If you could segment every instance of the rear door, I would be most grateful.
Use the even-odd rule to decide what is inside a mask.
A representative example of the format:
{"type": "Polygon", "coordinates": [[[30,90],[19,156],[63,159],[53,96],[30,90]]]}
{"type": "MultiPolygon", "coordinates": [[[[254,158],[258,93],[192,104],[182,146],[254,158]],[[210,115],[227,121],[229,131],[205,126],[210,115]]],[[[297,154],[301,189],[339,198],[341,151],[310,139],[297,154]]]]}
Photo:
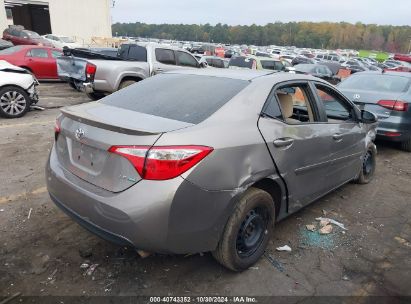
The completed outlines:
{"type": "Polygon", "coordinates": [[[27,50],[26,57],[27,65],[33,72],[36,76],[38,78],[42,79],[49,78],[51,74],[51,70],[52,68],[49,56],[48,51],[47,49],[39,48],[34,48],[28,51],[27,50]]]}
{"type": "Polygon", "coordinates": [[[313,89],[316,94],[322,119],[328,146],[330,147],[330,162],[325,176],[326,180],[325,182],[328,188],[332,189],[354,178],[361,168],[362,162],[362,157],[365,151],[365,133],[358,118],[358,110],[342,95],[329,85],[324,83],[314,82],[313,89]]]}
{"type": "Polygon", "coordinates": [[[329,164],[332,159],[332,146],[329,140],[330,133],[321,121],[320,113],[318,109],[316,100],[309,83],[305,81],[293,81],[274,86],[263,110],[264,116],[259,119],[258,126],[267,144],[269,150],[281,175],[287,184],[289,199],[289,212],[293,212],[306,205],[330,190],[326,180],[329,164]]]}
{"type": "Polygon", "coordinates": [[[159,74],[168,71],[175,70],[176,68],[176,58],[175,53],[174,51],[170,49],[160,48],[156,48],[154,52],[155,54],[155,60],[153,64],[153,74],[159,74]]]}

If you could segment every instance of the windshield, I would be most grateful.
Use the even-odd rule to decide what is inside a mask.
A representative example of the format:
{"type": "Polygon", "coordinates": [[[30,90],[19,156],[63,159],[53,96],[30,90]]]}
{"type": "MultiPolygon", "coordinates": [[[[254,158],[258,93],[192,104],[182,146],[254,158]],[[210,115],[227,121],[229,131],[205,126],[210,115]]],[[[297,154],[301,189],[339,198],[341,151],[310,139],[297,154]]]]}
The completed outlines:
{"type": "Polygon", "coordinates": [[[174,74],[161,74],[147,79],[119,91],[101,100],[101,103],[122,108],[129,110],[179,121],[196,124],[206,119],[236,95],[250,83],[248,81],[228,78],[192,75],[174,74]]]}
{"type": "Polygon", "coordinates": [[[229,63],[229,67],[236,67],[247,68],[252,69],[255,61],[254,59],[245,57],[235,57],[237,58],[232,58],[229,63]]]}
{"type": "Polygon", "coordinates": [[[68,37],[59,37],[62,42],[67,43],[73,43],[76,42],[72,39],[68,37]]]}
{"type": "Polygon", "coordinates": [[[7,55],[15,53],[20,51],[21,49],[22,51],[22,47],[20,46],[13,46],[15,47],[11,47],[0,51],[0,55],[7,55]]]}
{"type": "Polygon", "coordinates": [[[346,89],[367,90],[371,91],[392,92],[404,92],[409,89],[410,83],[410,78],[406,77],[393,75],[373,74],[357,74],[348,78],[339,85],[339,89],[346,89]]]}

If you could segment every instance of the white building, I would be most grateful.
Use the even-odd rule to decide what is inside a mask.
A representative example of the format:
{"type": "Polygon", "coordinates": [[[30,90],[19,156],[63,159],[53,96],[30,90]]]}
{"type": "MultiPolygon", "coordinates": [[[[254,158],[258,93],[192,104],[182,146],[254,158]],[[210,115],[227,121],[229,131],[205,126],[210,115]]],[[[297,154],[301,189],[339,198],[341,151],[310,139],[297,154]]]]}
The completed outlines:
{"type": "Polygon", "coordinates": [[[3,30],[11,24],[24,26],[27,29],[35,31],[41,35],[50,33],[58,35],[63,35],[75,38],[78,42],[85,43],[90,43],[92,37],[101,37],[108,38],[112,37],[111,31],[110,0],[12,0],[0,0],[0,38],[1,38],[3,30]]]}

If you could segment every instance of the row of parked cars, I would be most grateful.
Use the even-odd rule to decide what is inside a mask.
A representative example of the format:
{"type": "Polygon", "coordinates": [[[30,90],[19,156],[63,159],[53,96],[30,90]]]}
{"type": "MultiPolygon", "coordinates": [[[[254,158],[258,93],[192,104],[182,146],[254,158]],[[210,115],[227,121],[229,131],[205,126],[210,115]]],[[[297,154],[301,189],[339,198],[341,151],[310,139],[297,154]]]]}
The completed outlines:
{"type": "MultiPolygon", "coordinates": [[[[38,62],[33,58],[41,52],[44,54],[39,69],[35,74],[40,79],[57,78],[67,82],[76,90],[83,91],[93,100],[97,100],[103,97],[149,77],[166,72],[187,69],[215,69],[213,60],[227,60],[217,56],[204,56],[197,58],[198,54],[193,54],[186,50],[154,43],[128,43],[123,45],[118,49],[66,49],[62,51],[57,49],[35,46],[16,46],[0,52],[0,58],[35,72],[36,65],[26,66],[12,58],[19,57],[23,60],[31,59],[32,64],[38,62]],[[49,60],[49,69],[44,67],[49,60]]],[[[303,63],[292,66],[288,61],[264,56],[246,55],[231,56],[231,58],[220,68],[258,70],[275,72],[280,71],[292,73],[312,75],[337,85],[342,92],[362,109],[370,110],[378,116],[380,123],[377,133],[378,137],[388,140],[400,142],[403,150],[411,150],[410,140],[411,136],[411,123],[410,112],[408,104],[411,100],[410,93],[410,85],[411,73],[388,70],[369,70],[355,73],[341,83],[337,73],[342,68],[340,64],[331,62],[324,59],[315,63],[303,63]]]]}
{"type": "MultiPolygon", "coordinates": [[[[363,71],[351,75],[336,86],[313,74],[327,74],[328,70],[312,70],[310,66],[331,68],[326,63],[302,64],[286,66],[287,61],[267,56],[238,54],[231,56],[226,68],[216,68],[206,59],[222,58],[205,56],[199,60],[189,50],[153,43],[126,43],[118,49],[64,49],[55,59],[58,77],[98,101],[62,109],[55,123],[55,141],[46,166],[47,189],[54,203],[84,227],[105,239],[146,252],[182,254],[211,251],[218,262],[233,271],[242,271],[254,264],[263,254],[274,231],[274,224],[347,182],[365,184],[373,180],[376,164],[375,137],[399,141],[405,150],[411,151],[411,73],[392,71],[363,71]]],[[[0,80],[14,78],[27,84],[24,89],[17,81],[0,85],[0,109],[6,117],[21,117],[24,106],[36,103],[38,82],[29,71],[0,60],[0,80]]],[[[28,53],[39,49],[20,46],[28,53]]],[[[40,47],[48,51],[57,49],[40,47]]]]}

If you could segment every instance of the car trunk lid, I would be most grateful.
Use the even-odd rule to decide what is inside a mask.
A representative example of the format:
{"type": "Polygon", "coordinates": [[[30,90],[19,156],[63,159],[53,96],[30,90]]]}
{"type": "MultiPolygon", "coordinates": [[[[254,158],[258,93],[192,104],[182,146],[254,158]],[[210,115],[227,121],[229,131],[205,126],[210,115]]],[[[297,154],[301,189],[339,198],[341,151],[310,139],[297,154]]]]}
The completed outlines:
{"type": "Polygon", "coordinates": [[[153,146],[162,133],[191,126],[191,124],[167,119],[98,103],[90,103],[85,105],[67,108],[62,110],[63,116],[59,118],[60,128],[56,143],[56,151],[59,162],[62,167],[78,177],[96,186],[112,192],[119,192],[128,188],[142,179],[132,164],[124,157],[108,152],[109,148],[116,145],[153,146]]]}
{"type": "Polygon", "coordinates": [[[395,101],[400,100],[403,93],[383,92],[379,92],[363,90],[351,90],[345,89],[341,91],[356,104],[360,109],[372,112],[376,114],[380,120],[386,119],[391,116],[392,110],[386,108],[377,103],[382,100],[390,100],[395,101]]]}

